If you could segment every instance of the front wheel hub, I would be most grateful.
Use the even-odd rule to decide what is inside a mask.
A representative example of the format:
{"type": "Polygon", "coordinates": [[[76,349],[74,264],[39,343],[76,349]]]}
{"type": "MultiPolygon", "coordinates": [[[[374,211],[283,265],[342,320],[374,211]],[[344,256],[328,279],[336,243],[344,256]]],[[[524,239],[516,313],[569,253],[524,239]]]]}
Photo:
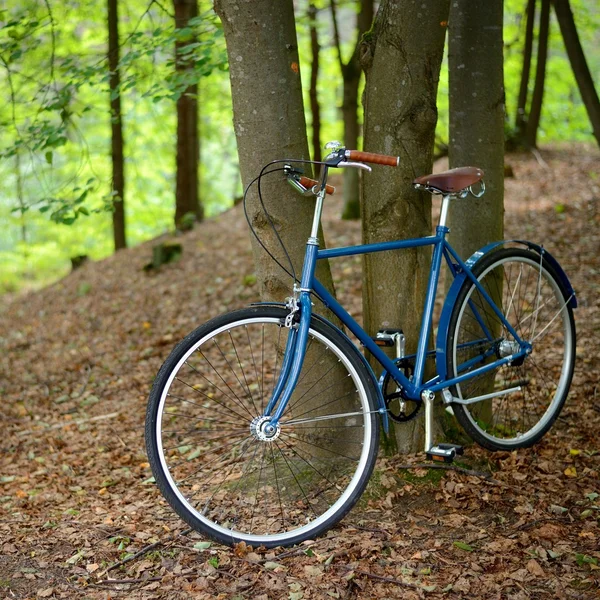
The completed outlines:
{"type": "Polygon", "coordinates": [[[271,417],[264,416],[262,417],[257,417],[251,422],[250,427],[251,434],[259,441],[272,442],[278,438],[280,434],[280,424],[274,425],[271,422],[271,417]]]}

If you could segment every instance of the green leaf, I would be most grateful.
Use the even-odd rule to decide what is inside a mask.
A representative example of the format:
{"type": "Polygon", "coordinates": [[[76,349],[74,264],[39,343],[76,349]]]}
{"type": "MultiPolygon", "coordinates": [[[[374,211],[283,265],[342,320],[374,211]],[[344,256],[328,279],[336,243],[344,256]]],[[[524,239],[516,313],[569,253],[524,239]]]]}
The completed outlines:
{"type": "Polygon", "coordinates": [[[80,551],[65,561],[68,564],[74,565],[82,559],[84,555],[83,551],[80,551]]]}
{"type": "Polygon", "coordinates": [[[599,494],[595,492],[592,492],[588,494],[587,493],[586,498],[589,500],[593,502],[594,501],[599,497],[599,494]]]}
{"type": "Polygon", "coordinates": [[[212,543],[208,541],[202,541],[194,544],[193,548],[194,548],[198,550],[205,550],[211,547],[212,543]]]}
{"type": "Polygon", "coordinates": [[[473,547],[466,543],[461,541],[456,541],[452,544],[456,547],[462,550],[469,551],[467,552],[471,552],[473,551],[473,547]]]}
{"type": "Polygon", "coordinates": [[[190,461],[196,459],[202,453],[202,449],[199,447],[197,448],[187,456],[186,460],[190,461]]]}
{"type": "Polygon", "coordinates": [[[45,156],[44,154],[47,163],[51,165],[53,164],[53,152],[51,151],[46,151],[45,156]]]}
{"type": "Polygon", "coordinates": [[[584,564],[592,564],[596,566],[598,565],[598,559],[587,555],[581,554],[577,553],[579,554],[576,554],[576,561],[579,567],[586,565],[584,564]]]}

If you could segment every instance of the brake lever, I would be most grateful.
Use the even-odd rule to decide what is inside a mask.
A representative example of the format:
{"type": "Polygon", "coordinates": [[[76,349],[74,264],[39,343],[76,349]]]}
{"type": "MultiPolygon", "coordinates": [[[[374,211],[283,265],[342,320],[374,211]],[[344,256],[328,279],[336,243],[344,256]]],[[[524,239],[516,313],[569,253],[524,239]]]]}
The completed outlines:
{"type": "Polygon", "coordinates": [[[373,169],[369,166],[363,163],[357,162],[342,161],[336,166],[339,167],[347,167],[358,168],[363,169],[369,172],[373,169]]]}

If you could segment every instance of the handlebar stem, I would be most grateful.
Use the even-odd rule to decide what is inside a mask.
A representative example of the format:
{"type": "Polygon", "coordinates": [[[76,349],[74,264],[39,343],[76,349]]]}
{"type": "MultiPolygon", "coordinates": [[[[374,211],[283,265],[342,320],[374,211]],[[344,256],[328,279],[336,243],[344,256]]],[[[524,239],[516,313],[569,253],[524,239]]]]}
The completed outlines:
{"type": "Polygon", "coordinates": [[[319,246],[318,233],[319,225],[322,213],[324,198],[326,194],[326,186],[328,175],[328,166],[324,165],[322,170],[321,179],[316,197],[316,203],[310,237],[307,244],[319,246]]]}

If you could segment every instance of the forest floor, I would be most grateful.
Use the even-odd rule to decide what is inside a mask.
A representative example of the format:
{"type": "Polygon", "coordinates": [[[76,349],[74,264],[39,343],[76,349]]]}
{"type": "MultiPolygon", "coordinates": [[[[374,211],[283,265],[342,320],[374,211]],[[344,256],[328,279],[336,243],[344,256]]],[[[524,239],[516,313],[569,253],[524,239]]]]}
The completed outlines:
{"type": "MultiPolygon", "coordinates": [[[[384,458],[377,463],[377,482],[344,521],[323,537],[297,548],[269,550],[206,544],[171,512],[152,482],[143,439],[145,405],[153,377],[175,342],[211,316],[245,305],[257,297],[246,224],[239,206],[178,238],[185,248],[179,261],[147,274],[142,268],[151,258],[151,242],[96,263],[88,263],[51,287],[26,295],[0,299],[0,598],[219,598],[288,599],[355,598],[600,598],[600,235],[600,152],[580,146],[542,150],[542,162],[529,154],[507,156],[515,176],[506,180],[506,237],[542,240],[563,265],[577,292],[577,365],[569,400],[554,427],[535,448],[509,453],[491,453],[470,445],[457,468],[432,470],[422,466],[423,456],[384,458]]],[[[334,272],[341,301],[360,317],[360,260],[335,260],[334,272]]],[[[359,241],[360,224],[339,221],[339,199],[329,203],[324,225],[329,245],[359,241]]]]}

